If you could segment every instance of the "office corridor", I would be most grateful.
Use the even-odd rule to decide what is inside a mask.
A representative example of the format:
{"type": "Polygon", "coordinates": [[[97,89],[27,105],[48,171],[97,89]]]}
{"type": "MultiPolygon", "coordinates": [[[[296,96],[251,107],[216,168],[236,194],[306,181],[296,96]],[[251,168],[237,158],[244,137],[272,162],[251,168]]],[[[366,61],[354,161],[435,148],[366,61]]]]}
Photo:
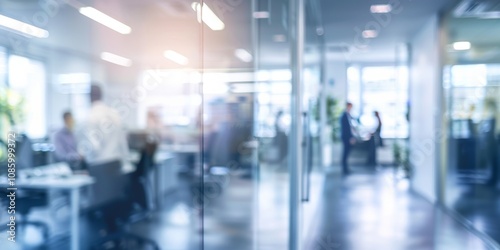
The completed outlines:
{"type": "Polygon", "coordinates": [[[363,168],[355,169],[354,174],[344,177],[337,174],[329,174],[325,181],[322,197],[323,201],[315,220],[317,226],[312,238],[305,249],[329,250],[340,249],[344,250],[387,249],[396,250],[409,249],[416,250],[447,249],[454,250],[469,249],[473,250],[490,249],[495,249],[467,230],[450,216],[410,190],[408,180],[395,180],[392,170],[368,171],[363,168]]]}

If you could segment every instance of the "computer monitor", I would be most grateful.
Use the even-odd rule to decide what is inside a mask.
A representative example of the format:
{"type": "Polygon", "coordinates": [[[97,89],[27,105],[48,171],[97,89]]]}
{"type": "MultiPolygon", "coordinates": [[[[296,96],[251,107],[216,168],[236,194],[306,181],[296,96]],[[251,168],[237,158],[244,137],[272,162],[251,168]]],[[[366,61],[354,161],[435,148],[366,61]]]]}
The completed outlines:
{"type": "Polygon", "coordinates": [[[20,134],[16,139],[16,169],[19,169],[17,170],[32,168],[34,165],[34,152],[32,148],[32,141],[28,136],[24,134],[20,134]]]}

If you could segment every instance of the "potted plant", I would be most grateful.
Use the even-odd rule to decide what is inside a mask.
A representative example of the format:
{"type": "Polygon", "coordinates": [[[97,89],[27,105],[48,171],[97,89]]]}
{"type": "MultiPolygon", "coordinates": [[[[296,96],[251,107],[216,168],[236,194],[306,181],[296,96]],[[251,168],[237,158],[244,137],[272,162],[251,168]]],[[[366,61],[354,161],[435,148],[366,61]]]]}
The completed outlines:
{"type": "MultiPolygon", "coordinates": [[[[340,139],[339,134],[340,136],[340,123],[339,119],[342,114],[342,108],[339,104],[338,100],[330,96],[326,97],[326,120],[327,124],[331,127],[331,138],[333,142],[338,142],[340,139]]],[[[320,120],[320,100],[318,99],[314,108],[313,112],[315,120],[319,122],[320,120]]]]}
{"type": "MultiPolygon", "coordinates": [[[[22,118],[23,110],[23,105],[24,101],[22,97],[18,94],[11,90],[7,88],[0,88],[0,142],[6,142],[7,133],[14,128],[15,124],[22,118]]],[[[6,155],[5,150],[2,148],[0,151],[0,162],[6,159],[6,155]]]]}
{"type": "Polygon", "coordinates": [[[397,171],[399,176],[403,178],[410,178],[412,173],[412,171],[411,164],[409,159],[410,154],[409,147],[405,145],[407,144],[401,145],[400,142],[396,141],[393,145],[393,156],[395,168],[395,171],[397,171]]]}
{"type": "MultiPolygon", "coordinates": [[[[321,149],[323,153],[323,157],[322,161],[324,165],[331,165],[334,160],[333,155],[341,155],[341,147],[339,143],[340,139],[340,118],[342,114],[343,110],[343,106],[339,104],[339,100],[331,96],[327,96],[325,109],[326,117],[325,116],[326,125],[323,136],[331,139],[325,145],[321,145],[321,149]]],[[[319,98],[313,108],[313,115],[315,120],[319,122],[321,117],[320,106],[320,101],[319,98]]]]}

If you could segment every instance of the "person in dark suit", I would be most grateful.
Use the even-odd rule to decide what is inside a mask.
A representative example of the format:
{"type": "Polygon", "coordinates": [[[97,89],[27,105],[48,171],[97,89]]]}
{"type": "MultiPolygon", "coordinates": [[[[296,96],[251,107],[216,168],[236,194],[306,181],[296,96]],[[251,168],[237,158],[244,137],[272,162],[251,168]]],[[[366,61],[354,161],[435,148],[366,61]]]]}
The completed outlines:
{"type": "Polygon", "coordinates": [[[352,132],[350,111],[351,111],[353,104],[347,101],[346,105],[346,109],[342,115],[341,118],[341,137],[343,145],[342,162],[342,170],[343,174],[347,174],[349,173],[348,162],[348,157],[352,147],[352,145],[354,145],[356,141],[352,132]]]}

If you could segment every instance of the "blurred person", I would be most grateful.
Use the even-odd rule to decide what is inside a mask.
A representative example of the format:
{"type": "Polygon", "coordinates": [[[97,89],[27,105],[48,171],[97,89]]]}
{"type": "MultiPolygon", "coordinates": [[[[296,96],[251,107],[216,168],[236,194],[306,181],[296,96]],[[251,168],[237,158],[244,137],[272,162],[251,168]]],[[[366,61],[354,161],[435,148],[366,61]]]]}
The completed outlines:
{"type": "Polygon", "coordinates": [[[373,132],[372,134],[371,132],[370,138],[368,142],[368,150],[367,165],[375,167],[377,164],[377,147],[381,147],[382,145],[382,140],[380,134],[382,125],[380,117],[378,111],[374,111],[373,113],[374,117],[377,121],[377,126],[373,132]]]}
{"type": "Polygon", "coordinates": [[[277,163],[282,163],[288,154],[288,138],[281,125],[280,125],[283,114],[283,110],[281,110],[277,112],[277,113],[274,126],[275,128],[276,134],[274,138],[273,139],[273,143],[277,150],[277,160],[276,158],[277,163]]]}
{"type": "Polygon", "coordinates": [[[100,86],[93,84],[91,87],[90,95],[91,107],[88,115],[82,129],[79,145],[88,164],[97,164],[117,160],[122,161],[123,166],[127,165],[129,152],[125,131],[120,117],[118,111],[110,107],[103,102],[102,99],[103,94],[100,86]]]}
{"type": "Polygon", "coordinates": [[[54,134],[54,138],[55,156],[57,161],[63,161],[69,163],[72,168],[77,168],[79,164],[83,163],[83,156],[78,152],[77,141],[74,132],[75,123],[71,112],[67,111],[63,113],[64,127],[59,130],[54,134]]]}
{"type": "Polygon", "coordinates": [[[496,186],[498,181],[499,166],[498,165],[498,144],[499,142],[497,137],[498,117],[498,110],[496,101],[493,99],[486,99],[484,105],[484,111],[479,131],[479,138],[480,142],[479,144],[481,149],[480,160],[483,164],[491,168],[491,174],[489,179],[488,184],[492,186],[496,186]]]}
{"type": "Polygon", "coordinates": [[[353,104],[349,102],[346,103],[346,108],[341,117],[340,124],[341,122],[341,137],[343,145],[342,162],[341,161],[342,167],[342,171],[344,175],[349,173],[348,162],[348,157],[353,145],[357,142],[354,136],[352,131],[351,120],[351,115],[350,113],[352,109],[353,104]]]}
{"type": "Polygon", "coordinates": [[[382,122],[378,111],[376,111],[375,110],[374,115],[377,121],[377,127],[374,133],[376,144],[377,147],[383,147],[384,145],[382,138],[381,139],[382,122]]]}

